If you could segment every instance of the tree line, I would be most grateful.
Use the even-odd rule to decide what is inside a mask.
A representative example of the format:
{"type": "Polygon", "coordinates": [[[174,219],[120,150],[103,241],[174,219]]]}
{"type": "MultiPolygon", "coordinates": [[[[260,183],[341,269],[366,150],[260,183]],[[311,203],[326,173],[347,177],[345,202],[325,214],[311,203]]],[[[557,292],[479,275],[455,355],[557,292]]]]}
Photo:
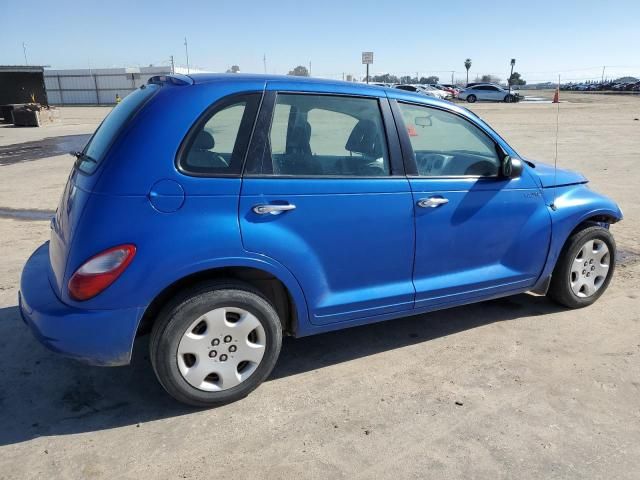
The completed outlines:
{"type": "MultiPolygon", "coordinates": [[[[370,76],[368,81],[376,83],[401,84],[438,84],[441,78],[436,75],[416,77],[410,75],[398,76],[388,73],[370,76]]],[[[511,59],[511,72],[507,81],[510,86],[521,86],[526,84],[525,80],[521,78],[521,74],[513,70],[515,63],[515,59],[511,59]]],[[[477,75],[474,82],[491,83],[500,83],[502,78],[490,74],[486,74],[481,76],[477,75]]],[[[286,75],[309,77],[309,70],[304,65],[298,65],[289,71],[286,75]]],[[[464,64],[467,75],[467,83],[469,83],[469,70],[472,65],[472,59],[466,58],[464,64]]],[[[227,71],[227,73],[238,73],[241,68],[237,65],[233,65],[227,71]]]]}

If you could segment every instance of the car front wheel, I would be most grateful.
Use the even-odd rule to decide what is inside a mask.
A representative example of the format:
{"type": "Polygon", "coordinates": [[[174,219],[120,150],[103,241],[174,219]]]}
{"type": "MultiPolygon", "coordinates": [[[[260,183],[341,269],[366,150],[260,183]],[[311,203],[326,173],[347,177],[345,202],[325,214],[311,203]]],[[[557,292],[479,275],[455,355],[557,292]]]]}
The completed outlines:
{"type": "Polygon", "coordinates": [[[271,303],[249,284],[232,282],[211,282],[198,285],[184,292],[163,309],[153,328],[150,344],[151,361],[158,379],[167,392],[180,402],[199,407],[207,407],[230,403],[246,396],[266,379],[274,367],[280,351],[282,340],[282,327],[279,317],[271,303]]]}
{"type": "Polygon", "coordinates": [[[477,99],[478,98],[474,95],[469,95],[467,98],[467,102],[470,103],[475,103],[477,99]]]}
{"type": "Polygon", "coordinates": [[[593,303],[602,295],[609,285],[615,268],[616,248],[615,240],[608,229],[598,226],[592,226],[579,231],[572,235],[565,246],[554,270],[548,294],[555,302],[570,308],[578,308],[587,306],[593,303]]]}

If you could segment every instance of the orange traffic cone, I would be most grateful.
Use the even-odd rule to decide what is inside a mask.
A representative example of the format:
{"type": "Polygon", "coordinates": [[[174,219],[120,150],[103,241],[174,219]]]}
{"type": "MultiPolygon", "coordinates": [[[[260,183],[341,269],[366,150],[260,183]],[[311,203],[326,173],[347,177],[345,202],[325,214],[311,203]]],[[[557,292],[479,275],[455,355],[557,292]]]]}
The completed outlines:
{"type": "Polygon", "coordinates": [[[552,103],[559,103],[559,89],[558,87],[555,91],[552,103]]]}

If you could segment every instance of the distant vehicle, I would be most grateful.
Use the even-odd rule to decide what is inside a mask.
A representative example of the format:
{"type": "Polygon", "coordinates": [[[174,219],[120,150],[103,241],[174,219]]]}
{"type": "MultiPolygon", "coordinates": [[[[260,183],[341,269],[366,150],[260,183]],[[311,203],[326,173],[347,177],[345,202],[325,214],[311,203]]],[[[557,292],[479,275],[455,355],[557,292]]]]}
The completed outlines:
{"type": "Polygon", "coordinates": [[[433,93],[437,98],[444,99],[449,99],[454,98],[452,94],[442,89],[434,87],[434,86],[426,84],[420,84],[415,86],[424,91],[433,93]]]}
{"type": "Polygon", "coordinates": [[[496,83],[490,82],[470,82],[472,83],[467,83],[466,88],[468,88],[479,85],[492,85],[503,88],[502,87],[502,86],[496,83]]]}
{"type": "Polygon", "coordinates": [[[456,91],[456,97],[457,95],[457,94],[464,90],[464,87],[463,87],[459,85],[449,84],[440,84],[444,87],[450,88],[456,91]]]}
{"type": "Polygon", "coordinates": [[[519,95],[494,84],[476,84],[471,87],[466,89],[457,96],[461,100],[465,100],[470,103],[474,103],[477,101],[494,101],[511,103],[519,100],[519,95]]]}
{"type": "Polygon", "coordinates": [[[443,91],[447,93],[452,97],[456,97],[459,91],[457,89],[443,85],[439,84],[427,84],[430,86],[441,91],[443,91]]]}
{"type": "Polygon", "coordinates": [[[394,88],[406,91],[420,94],[435,98],[444,98],[444,97],[431,90],[426,90],[428,89],[421,88],[421,86],[405,84],[398,85],[394,85],[394,88]]]}
{"type": "Polygon", "coordinates": [[[606,81],[604,82],[580,83],[575,84],[571,83],[564,84],[560,86],[560,90],[579,91],[613,91],[617,92],[626,91],[640,91],[640,81],[623,82],[619,81],[606,81]]]}

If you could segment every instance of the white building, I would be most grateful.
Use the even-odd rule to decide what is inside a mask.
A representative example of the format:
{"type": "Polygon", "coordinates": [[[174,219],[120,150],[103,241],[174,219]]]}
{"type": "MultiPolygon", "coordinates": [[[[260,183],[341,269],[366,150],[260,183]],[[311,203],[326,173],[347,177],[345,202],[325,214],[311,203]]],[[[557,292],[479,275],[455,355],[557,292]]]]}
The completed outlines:
{"type": "MultiPolygon", "coordinates": [[[[171,73],[171,68],[167,66],[160,66],[156,67],[107,68],[97,69],[63,69],[59,70],[45,69],[44,76],[46,90],[49,103],[53,105],[106,105],[115,104],[116,94],[123,98],[134,90],[146,83],[153,76],[171,73]]],[[[186,69],[176,67],[176,73],[187,74],[186,69]]],[[[203,73],[203,71],[190,69],[190,73],[203,73]]]]}

